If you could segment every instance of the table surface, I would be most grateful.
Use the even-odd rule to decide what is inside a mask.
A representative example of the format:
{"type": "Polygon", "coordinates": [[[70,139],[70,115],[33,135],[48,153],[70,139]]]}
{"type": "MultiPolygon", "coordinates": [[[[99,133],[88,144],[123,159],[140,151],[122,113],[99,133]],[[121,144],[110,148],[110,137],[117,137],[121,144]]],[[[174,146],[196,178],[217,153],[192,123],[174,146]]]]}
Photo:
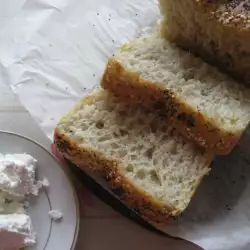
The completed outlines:
{"type": "MultiPolygon", "coordinates": [[[[148,231],[123,217],[108,206],[99,200],[93,195],[83,188],[82,193],[83,200],[81,209],[82,211],[80,232],[77,246],[77,250],[83,249],[94,250],[102,249],[107,250],[118,249],[123,250],[144,249],[142,250],[153,249],[178,250],[182,249],[191,250],[199,249],[192,245],[184,242],[171,240],[168,238],[160,236],[148,231]]],[[[15,132],[32,138],[42,144],[49,149],[51,143],[36,124],[6,84],[0,80],[0,130],[5,130],[15,132]]],[[[4,6],[4,8],[0,8],[0,30],[13,18],[20,8],[25,2],[25,0],[0,0],[0,6],[4,6]]]]}

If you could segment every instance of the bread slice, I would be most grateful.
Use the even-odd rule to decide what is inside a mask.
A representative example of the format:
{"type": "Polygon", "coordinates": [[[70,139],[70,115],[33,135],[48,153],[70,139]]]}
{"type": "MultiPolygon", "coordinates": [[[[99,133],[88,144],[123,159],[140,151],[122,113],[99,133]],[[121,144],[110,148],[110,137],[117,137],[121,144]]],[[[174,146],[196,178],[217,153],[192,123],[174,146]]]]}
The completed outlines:
{"type": "Polygon", "coordinates": [[[132,102],[140,102],[147,108],[155,110],[170,119],[179,132],[186,137],[197,142],[201,146],[211,149],[218,154],[228,154],[236,144],[244,130],[248,125],[250,117],[250,91],[227,76],[221,73],[215,68],[204,62],[192,54],[180,49],[164,39],[156,36],[149,36],[149,37],[137,39],[123,46],[109,61],[101,83],[102,87],[116,94],[122,99],[132,102]]]}
{"type": "Polygon", "coordinates": [[[116,97],[102,89],[98,89],[85,99],[80,101],[59,123],[55,131],[54,141],[60,152],[69,160],[81,168],[94,171],[102,177],[109,184],[112,191],[129,207],[146,219],[155,222],[164,223],[172,216],[177,216],[185,209],[203,177],[210,171],[209,166],[213,156],[180,136],[163,120],[154,113],[150,113],[140,107],[123,103],[116,97]]]}
{"type": "Polygon", "coordinates": [[[161,27],[161,33],[170,40],[183,47],[196,53],[209,62],[218,66],[222,69],[236,77],[244,80],[247,86],[250,86],[250,4],[248,0],[218,0],[214,1],[202,0],[159,0],[161,12],[164,17],[161,27]]]}

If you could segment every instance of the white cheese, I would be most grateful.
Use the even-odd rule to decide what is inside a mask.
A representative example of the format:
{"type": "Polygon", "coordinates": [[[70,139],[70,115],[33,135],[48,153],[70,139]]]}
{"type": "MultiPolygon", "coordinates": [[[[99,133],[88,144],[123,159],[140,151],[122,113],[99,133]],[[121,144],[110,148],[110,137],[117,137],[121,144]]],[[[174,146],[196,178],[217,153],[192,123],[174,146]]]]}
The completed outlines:
{"type": "Polygon", "coordinates": [[[39,181],[39,182],[42,186],[47,188],[48,186],[49,188],[50,184],[47,178],[42,179],[44,180],[39,181]]]}
{"type": "Polygon", "coordinates": [[[36,160],[31,156],[27,154],[14,154],[12,155],[8,154],[0,157],[0,190],[8,193],[13,196],[24,197],[29,194],[38,195],[39,188],[41,188],[41,184],[35,181],[36,160]]]}
{"type": "Polygon", "coordinates": [[[0,215],[0,250],[16,249],[20,249],[20,248],[33,246],[35,243],[35,234],[32,227],[31,220],[29,216],[25,214],[11,214],[9,215],[0,215]]]}
{"type": "Polygon", "coordinates": [[[63,217],[63,213],[61,211],[57,210],[51,210],[49,213],[49,215],[51,219],[56,221],[62,219],[63,217]]]}
{"type": "Polygon", "coordinates": [[[49,186],[49,182],[45,177],[43,181],[36,181],[35,174],[37,160],[27,154],[10,154],[4,155],[0,154],[0,250],[8,250],[19,249],[25,247],[33,246],[35,243],[35,234],[32,227],[31,218],[25,214],[28,206],[28,200],[30,195],[38,195],[40,188],[49,186]]]}
{"type": "Polygon", "coordinates": [[[13,196],[5,192],[1,191],[0,192],[0,214],[4,214],[19,213],[25,213],[25,208],[29,207],[28,206],[27,202],[23,200],[23,199],[19,197],[13,196]]]}

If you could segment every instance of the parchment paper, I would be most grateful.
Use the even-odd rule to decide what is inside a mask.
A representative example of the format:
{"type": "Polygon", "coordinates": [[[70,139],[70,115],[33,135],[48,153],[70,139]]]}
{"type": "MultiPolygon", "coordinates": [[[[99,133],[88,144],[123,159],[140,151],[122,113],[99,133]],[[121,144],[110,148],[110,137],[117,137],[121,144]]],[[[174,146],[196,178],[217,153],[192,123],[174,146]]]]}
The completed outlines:
{"type": "MultiPolygon", "coordinates": [[[[49,138],[52,138],[53,130],[59,119],[79,98],[83,97],[93,88],[99,84],[108,56],[112,55],[124,42],[144,34],[153,32],[160,17],[156,0],[93,0],[89,1],[75,0],[29,0],[17,14],[0,32],[0,76],[13,90],[49,138]]],[[[189,207],[180,219],[171,223],[163,229],[170,234],[189,240],[208,250],[250,250],[250,165],[238,146],[234,151],[230,156],[217,158],[213,164],[211,174],[205,178],[189,207]]],[[[250,145],[245,141],[245,148],[250,145]]]]}

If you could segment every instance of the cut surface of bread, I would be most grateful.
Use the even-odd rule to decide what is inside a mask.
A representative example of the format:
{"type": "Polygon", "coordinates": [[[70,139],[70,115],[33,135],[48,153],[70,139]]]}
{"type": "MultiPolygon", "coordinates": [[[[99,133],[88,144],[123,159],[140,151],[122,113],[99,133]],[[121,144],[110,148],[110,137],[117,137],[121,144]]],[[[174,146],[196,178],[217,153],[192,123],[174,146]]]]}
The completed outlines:
{"type": "Polygon", "coordinates": [[[161,12],[164,16],[164,20],[161,25],[161,33],[171,41],[176,43],[184,48],[192,51],[196,53],[204,59],[218,66],[226,72],[230,73],[234,76],[245,81],[246,85],[250,87],[250,4],[249,0],[218,0],[214,1],[200,0],[159,0],[161,12]]]}
{"type": "Polygon", "coordinates": [[[120,197],[122,201],[132,209],[148,220],[164,224],[171,216],[177,216],[185,209],[203,177],[210,171],[209,166],[213,156],[192,143],[188,142],[163,120],[155,114],[149,112],[138,106],[121,103],[116,97],[102,89],[98,89],[85,99],[80,101],[67,115],[62,118],[56,129],[54,138],[56,146],[66,158],[83,169],[95,171],[107,181],[114,193],[120,197]]]}
{"type": "Polygon", "coordinates": [[[163,115],[171,119],[175,127],[186,137],[197,142],[202,146],[212,149],[218,154],[228,154],[236,144],[244,130],[248,125],[250,117],[250,91],[246,88],[192,54],[181,49],[162,38],[155,36],[144,37],[137,39],[123,46],[109,61],[101,83],[102,87],[114,93],[120,97],[127,100],[141,103],[148,108],[159,111],[163,115]]]}

